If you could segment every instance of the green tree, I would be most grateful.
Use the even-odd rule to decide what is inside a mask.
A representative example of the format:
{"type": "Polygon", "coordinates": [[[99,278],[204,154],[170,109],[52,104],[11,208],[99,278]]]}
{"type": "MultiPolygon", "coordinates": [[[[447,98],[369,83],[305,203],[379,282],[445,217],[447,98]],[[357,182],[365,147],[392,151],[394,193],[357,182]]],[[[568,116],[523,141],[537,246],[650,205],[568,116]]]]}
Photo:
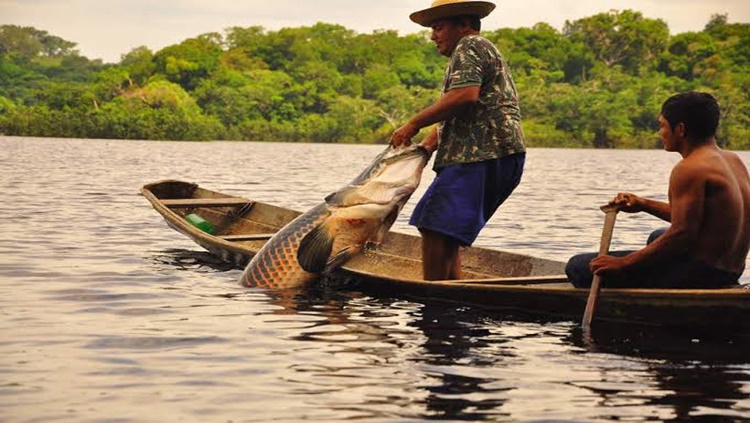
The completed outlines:
{"type": "Polygon", "coordinates": [[[226,29],[225,43],[228,49],[231,50],[239,49],[248,52],[248,54],[253,54],[266,42],[265,39],[266,36],[264,28],[260,26],[253,26],[245,28],[236,26],[226,29]]]}
{"type": "Polygon", "coordinates": [[[364,74],[363,79],[363,96],[370,99],[375,98],[378,93],[392,87],[400,84],[400,78],[388,65],[378,63],[367,69],[364,74]]]}
{"type": "Polygon", "coordinates": [[[112,102],[105,104],[102,108],[103,120],[110,137],[130,139],[198,140],[218,139],[222,133],[221,123],[214,118],[205,116],[197,104],[183,88],[176,84],[163,80],[150,82],[145,87],[129,90],[112,102]]]}
{"type": "Polygon", "coordinates": [[[32,27],[23,27],[15,25],[2,25],[0,28],[0,54],[8,54],[17,55],[27,59],[31,59],[38,56],[59,57],[78,53],[74,49],[77,44],[52,35],[45,31],[36,29],[32,27]]]}
{"type": "Polygon", "coordinates": [[[699,33],[691,32],[679,34],[671,38],[666,52],[662,55],[659,70],[670,76],[676,76],[682,79],[691,80],[698,75],[701,64],[709,60],[713,56],[717,54],[717,46],[713,38],[708,34],[704,32],[699,33]]]}
{"type": "Polygon", "coordinates": [[[506,28],[486,33],[487,38],[496,44],[512,68],[514,75],[529,75],[536,72],[545,72],[550,76],[560,78],[572,48],[572,42],[558,31],[546,23],[539,23],[530,28],[524,28],[512,29],[506,28]]]}
{"type": "Polygon", "coordinates": [[[153,60],[154,56],[150,49],[144,46],[133,48],[130,52],[121,56],[120,66],[118,67],[124,68],[129,76],[131,84],[144,84],[154,73],[156,69],[156,66],[153,60]]]}
{"type": "Polygon", "coordinates": [[[617,65],[621,66],[626,72],[637,75],[642,67],[650,68],[655,67],[657,60],[666,47],[669,36],[669,28],[663,20],[644,18],[642,14],[631,10],[618,11],[614,10],[608,13],[602,13],[572,22],[566,21],[564,29],[564,33],[574,41],[581,41],[594,55],[596,59],[610,67],[617,65]]]}
{"type": "MultiPolygon", "coordinates": [[[[142,46],[123,55],[119,64],[108,65],[79,56],[74,44],[36,28],[0,26],[0,133],[22,135],[160,139],[228,139],[330,142],[385,142],[396,127],[437,98],[447,58],[439,54],[426,31],[400,36],[395,30],[358,34],[339,25],[319,23],[312,26],[268,31],[260,27],[228,28],[223,36],[211,32],[153,52],[142,46]]],[[[665,23],[628,10],[604,13],[567,23],[562,33],[543,22],[528,28],[485,30],[484,34],[497,45],[512,69],[520,97],[524,128],[529,145],[614,148],[656,148],[656,118],[661,103],[674,92],[700,90],[715,93],[723,109],[718,142],[731,148],[750,148],[750,76],[750,24],[731,23],[726,15],[712,15],[704,30],[670,36],[665,23]]]]}
{"type": "Polygon", "coordinates": [[[208,78],[218,65],[218,59],[223,51],[221,45],[221,36],[216,33],[208,33],[195,38],[188,39],[177,45],[166,47],[155,54],[153,60],[157,72],[163,74],[171,81],[177,83],[189,91],[195,89],[203,79],[208,78]]]}
{"type": "Polygon", "coordinates": [[[402,85],[394,85],[378,92],[375,105],[377,113],[384,119],[387,124],[386,130],[390,132],[394,131],[417,111],[427,107],[438,99],[439,93],[434,90],[430,90],[419,87],[408,88],[402,85]]]}

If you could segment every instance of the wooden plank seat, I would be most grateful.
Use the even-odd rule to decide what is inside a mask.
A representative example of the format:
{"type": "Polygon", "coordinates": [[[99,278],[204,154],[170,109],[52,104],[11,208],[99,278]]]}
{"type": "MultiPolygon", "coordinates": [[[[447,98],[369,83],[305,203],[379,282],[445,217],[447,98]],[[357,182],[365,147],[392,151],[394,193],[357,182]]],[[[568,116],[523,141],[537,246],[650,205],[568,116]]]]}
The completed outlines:
{"type": "Polygon", "coordinates": [[[219,238],[229,241],[244,241],[263,240],[267,240],[274,236],[274,233],[260,233],[258,234],[249,234],[241,235],[243,234],[227,235],[218,235],[219,238]]]}
{"type": "Polygon", "coordinates": [[[200,198],[178,199],[165,199],[160,201],[166,206],[172,208],[185,208],[208,207],[234,207],[243,206],[252,203],[250,200],[239,197],[228,197],[224,198],[200,198]]]}

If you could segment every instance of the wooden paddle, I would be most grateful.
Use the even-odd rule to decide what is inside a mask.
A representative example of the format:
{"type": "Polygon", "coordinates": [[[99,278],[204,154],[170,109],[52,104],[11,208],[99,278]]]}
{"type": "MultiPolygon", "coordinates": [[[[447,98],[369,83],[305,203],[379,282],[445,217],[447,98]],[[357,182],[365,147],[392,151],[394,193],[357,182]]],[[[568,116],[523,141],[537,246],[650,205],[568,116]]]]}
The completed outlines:
{"type": "MultiPolygon", "coordinates": [[[[605,220],[600,243],[599,256],[608,254],[617,213],[619,208],[613,205],[605,205],[600,207],[605,214],[605,220]]],[[[600,289],[601,279],[599,275],[594,275],[583,317],[583,327],[585,331],[589,331],[591,325],[598,301],[598,297],[600,289]]]]}

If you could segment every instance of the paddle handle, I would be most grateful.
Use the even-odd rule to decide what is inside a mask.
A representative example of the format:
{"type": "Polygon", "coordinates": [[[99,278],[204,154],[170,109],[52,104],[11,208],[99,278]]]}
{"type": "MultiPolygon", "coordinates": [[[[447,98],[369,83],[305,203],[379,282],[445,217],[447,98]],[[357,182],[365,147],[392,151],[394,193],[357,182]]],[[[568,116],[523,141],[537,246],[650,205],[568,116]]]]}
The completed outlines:
{"type": "Polygon", "coordinates": [[[602,234],[600,244],[599,255],[605,255],[609,253],[609,249],[613,235],[613,231],[617,214],[619,210],[617,207],[605,205],[600,208],[605,214],[605,220],[602,234]]]}
{"type": "MultiPolygon", "coordinates": [[[[611,205],[605,205],[600,208],[605,214],[605,220],[600,243],[599,256],[608,254],[616,218],[619,209],[615,206],[611,205]]],[[[589,330],[598,301],[598,295],[600,290],[601,278],[599,275],[594,275],[587,302],[583,318],[583,328],[589,330]]]]}

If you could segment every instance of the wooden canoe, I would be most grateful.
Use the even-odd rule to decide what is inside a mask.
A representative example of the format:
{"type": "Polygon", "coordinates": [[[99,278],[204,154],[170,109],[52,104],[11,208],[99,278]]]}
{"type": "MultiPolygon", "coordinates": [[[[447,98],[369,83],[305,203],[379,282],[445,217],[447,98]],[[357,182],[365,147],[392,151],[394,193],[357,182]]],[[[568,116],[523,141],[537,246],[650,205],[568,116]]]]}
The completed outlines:
{"type": "MultiPolygon", "coordinates": [[[[421,278],[420,237],[392,231],[380,247],[355,257],[338,270],[334,276],[342,281],[343,287],[378,295],[400,296],[425,300],[435,300],[495,309],[513,309],[532,313],[580,320],[587,301],[588,290],[571,287],[564,274],[564,263],[530,256],[483,248],[469,247],[461,251],[465,279],[454,281],[426,281],[421,278]]],[[[166,180],[145,185],[140,192],[164,218],[169,226],[188,237],[211,253],[241,269],[272,235],[302,212],[208,190],[193,183],[171,180],[166,180]],[[197,214],[213,226],[213,233],[207,233],[185,220],[187,214],[197,214]]],[[[610,289],[601,290],[596,319],[614,320],[664,325],[728,325],[734,328],[742,327],[750,331],[750,289],[737,288],[704,290],[610,289]]]]}

